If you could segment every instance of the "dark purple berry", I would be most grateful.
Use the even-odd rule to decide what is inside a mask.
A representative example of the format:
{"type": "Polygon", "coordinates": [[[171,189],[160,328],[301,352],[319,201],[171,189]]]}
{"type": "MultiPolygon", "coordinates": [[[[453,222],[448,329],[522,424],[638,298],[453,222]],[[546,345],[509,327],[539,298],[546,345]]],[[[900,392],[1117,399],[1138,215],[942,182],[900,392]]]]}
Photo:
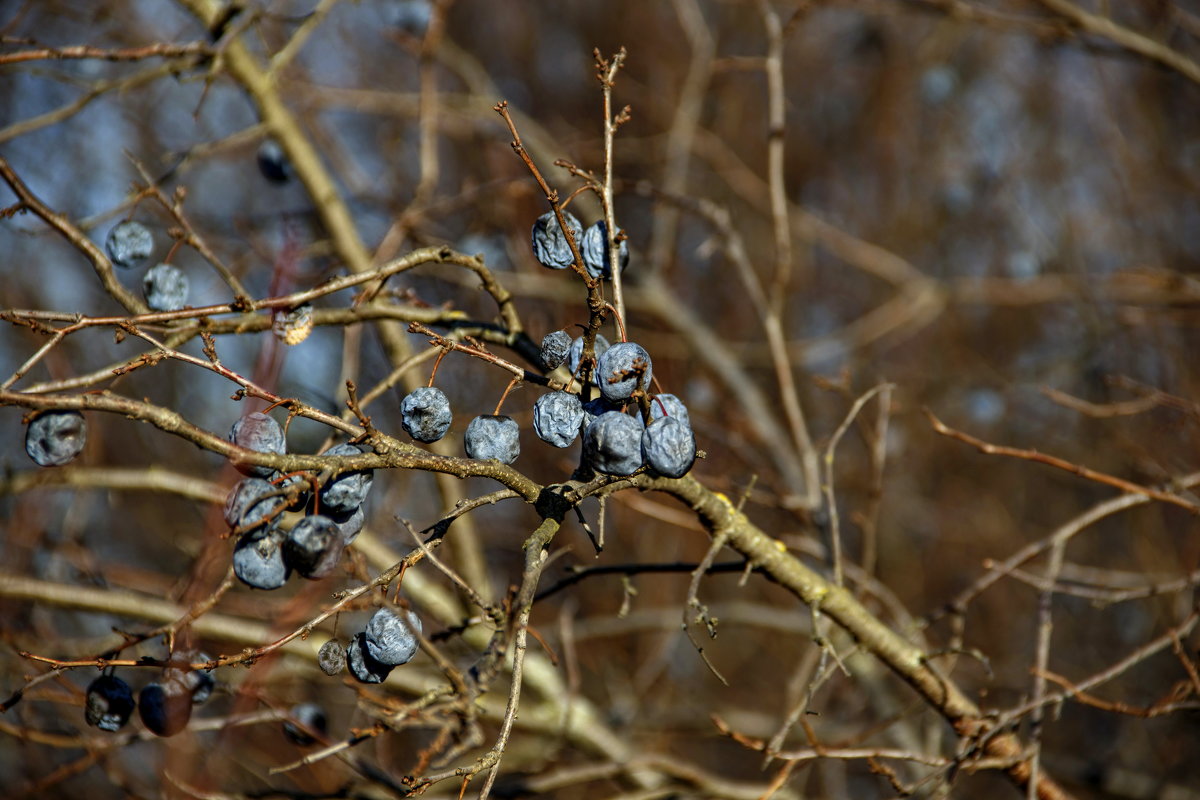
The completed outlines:
{"type": "Polygon", "coordinates": [[[281,587],[286,583],[289,573],[289,568],[283,557],[282,550],[283,537],[276,530],[272,530],[249,533],[241,538],[235,548],[233,556],[233,566],[236,577],[249,587],[264,590],[273,590],[281,587]]]}
{"type": "Polygon", "coordinates": [[[546,335],[541,342],[540,357],[546,370],[553,370],[565,362],[570,351],[572,343],[571,338],[564,329],[546,335]]]}
{"type": "MultiPolygon", "coordinates": [[[[362,470],[342,472],[328,482],[322,489],[320,495],[320,509],[322,513],[337,515],[350,515],[365,502],[373,482],[373,469],[362,470]]],[[[343,443],[330,448],[322,454],[329,456],[359,456],[365,451],[355,444],[343,443]]]]}
{"type": "Polygon", "coordinates": [[[241,480],[234,486],[227,497],[224,512],[224,519],[231,528],[245,534],[263,525],[274,528],[279,518],[278,510],[287,501],[279,489],[265,479],[252,477],[241,480]]]}
{"type": "Polygon", "coordinates": [[[696,458],[696,446],[693,432],[689,424],[678,417],[668,416],[654,419],[646,427],[642,435],[642,451],[646,463],[659,474],[672,478],[680,478],[690,470],[696,458]]]}
{"type": "Polygon", "coordinates": [[[352,676],[361,683],[374,684],[382,683],[392,671],[393,666],[381,663],[374,658],[367,649],[365,633],[360,632],[352,638],[346,649],[346,663],[352,676]]]}
{"type": "Polygon", "coordinates": [[[378,662],[392,666],[403,665],[413,658],[418,649],[417,633],[423,631],[420,619],[411,611],[404,612],[404,616],[390,609],[384,608],[378,610],[367,624],[364,641],[368,653],[378,662]]]}
{"type": "Polygon", "coordinates": [[[152,254],[154,245],[153,237],[149,229],[135,221],[126,221],[120,223],[110,230],[105,243],[105,249],[112,263],[120,267],[131,268],[139,265],[152,254]]]}
{"type": "MultiPolygon", "coordinates": [[[[609,260],[609,250],[606,222],[602,219],[594,223],[584,232],[581,247],[581,254],[586,268],[591,278],[611,278],[611,266],[609,260]]],[[[624,271],[629,261],[629,251],[627,241],[623,239],[619,244],[618,255],[620,270],[624,271]]]]}
{"type": "Polygon", "coordinates": [[[145,727],[157,736],[164,737],[172,736],[183,730],[189,722],[193,703],[191,694],[181,683],[172,681],[164,684],[152,683],[144,687],[139,694],[138,703],[139,715],[145,727]]]}
{"type": "Polygon", "coordinates": [[[130,686],[123,680],[111,675],[101,675],[88,686],[85,703],[85,719],[87,724],[109,732],[115,732],[125,725],[135,707],[135,703],[130,686]]]}
{"type": "MultiPolygon", "coordinates": [[[[275,420],[262,412],[253,412],[235,422],[229,433],[229,440],[237,446],[263,453],[282,455],[286,453],[286,444],[283,430],[275,420]]],[[[273,467],[234,463],[235,468],[244,475],[269,478],[275,471],[273,467]]]]}
{"type": "Polygon", "coordinates": [[[261,173],[269,182],[281,184],[289,181],[292,176],[292,168],[281,146],[274,139],[266,139],[260,145],[256,155],[257,164],[261,173]]]}
{"type": "Polygon", "coordinates": [[[283,544],[283,556],[287,565],[304,577],[310,579],[319,579],[331,574],[339,562],[344,546],[344,541],[338,525],[329,517],[322,515],[310,515],[300,520],[289,532],[283,544]]]}

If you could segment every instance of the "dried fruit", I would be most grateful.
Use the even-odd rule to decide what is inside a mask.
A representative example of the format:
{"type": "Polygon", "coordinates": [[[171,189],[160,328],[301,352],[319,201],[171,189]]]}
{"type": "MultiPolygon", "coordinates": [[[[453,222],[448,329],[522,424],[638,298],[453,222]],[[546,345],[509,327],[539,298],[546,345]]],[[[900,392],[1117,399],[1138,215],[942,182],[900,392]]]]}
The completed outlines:
{"type": "Polygon", "coordinates": [[[26,430],[25,441],[25,449],[30,458],[40,466],[47,467],[61,466],[75,459],[84,448],[87,438],[87,426],[84,417],[77,411],[48,411],[39,415],[30,422],[26,430]]]}

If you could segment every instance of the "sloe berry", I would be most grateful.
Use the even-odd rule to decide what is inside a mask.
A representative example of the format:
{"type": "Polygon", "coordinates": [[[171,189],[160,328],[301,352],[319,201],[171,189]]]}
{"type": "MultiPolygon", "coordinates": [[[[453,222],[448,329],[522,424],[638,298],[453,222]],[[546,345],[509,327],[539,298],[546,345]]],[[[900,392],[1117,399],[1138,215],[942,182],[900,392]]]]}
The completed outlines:
{"type": "Polygon", "coordinates": [[[75,459],[84,448],[87,438],[87,426],[84,417],[77,411],[48,411],[39,415],[30,422],[26,430],[25,449],[30,458],[40,466],[47,467],[61,466],[75,459]]]}
{"type": "Polygon", "coordinates": [[[643,427],[639,419],[617,411],[611,411],[600,415],[585,429],[583,443],[585,457],[593,469],[606,474],[618,476],[630,475],[643,465],[641,443],[643,427]]]}
{"type": "Polygon", "coordinates": [[[346,649],[346,663],[352,676],[361,683],[374,684],[382,683],[392,671],[393,666],[379,662],[371,655],[367,648],[365,633],[360,632],[352,638],[346,649]]]}
{"type": "Polygon", "coordinates": [[[404,430],[415,440],[427,443],[435,442],[444,437],[452,422],[452,414],[447,396],[442,390],[435,387],[420,387],[405,396],[401,403],[402,423],[404,430]]]}
{"type": "Polygon", "coordinates": [[[332,573],[340,559],[344,544],[340,529],[332,519],[323,515],[310,515],[300,520],[289,532],[283,544],[283,558],[288,565],[305,578],[314,579],[322,578],[332,573]]]}
{"type": "MultiPolygon", "coordinates": [[[[261,412],[252,412],[236,421],[231,428],[228,439],[237,446],[263,453],[282,455],[286,453],[286,443],[283,430],[273,418],[261,412]]],[[[259,466],[242,463],[234,463],[235,468],[243,474],[263,478],[269,477],[275,472],[274,468],[267,466],[259,466]]]]}
{"type": "Polygon", "coordinates": [[[495,459],[505,464],[511,464],[518,456],[520,451],[518,423],[510,417],[503,415],[480,415],[471,420],[464,435],[464,445],[468,457],[481,460],[495,459]]]}
{"type": "Polygon", "coordinates": [[[256,159],[260,172],[269,182],[282,184],[289,181],[292,176],[292,168],[281,146],[274,139],[265,139],[260,145],[256,154],[256,159]]]}
{"type": "MultiPolygon", "coordinates": [[[[320,508],[323,513],[343,515],[351,514],[365,502],[373,482],[373,469],[342,472],[329,481],[322,489],[320,495],[320,508]]],[[[364,450],[355,444],[343,443],[330,448],[322,454],[329,456],[355,456],[363,454],[364,450]]]]}
{"type": "MultiPolygon", "coordinates": [[[[575,262],[572,251],[555,214],[551,211],[537,218],[533,226],[532,233],[532,246],[535,257],[540,264],[551,269],[567,269],[575,262]]],[[[578,245],[583,234],[583,229],[578,219],[569,212],[563,211],[563,216],[578,245]]]]}
{"type": "Polygon", "coordinates": [[[422,632],[422,625],[419,618],[411,611],[406,612],[404,618],[390,609],[381,608],[372,617],[366,626],[364,642],[369,655],[380,663],[392,666],[404,665],[414,657],[418,649],[418,642],[416,634],[422,632]]]}
{"type": "Polygon", "coordinates": [[[538,437],[549,444],[559,448],[566,448],[578,437],[584,414],[583,407],[577,395],[561,391],[541,395],[535,403],[533,410],[533,426],[538,437]]]}
{"type": "Polygon", "coordinates": [[[155,311],[174,311],[182,309],[187,303],[189,284],[187,276],[180,268],[165,262],[158,264],[147,271],[143,279],[143,291],[148,307],[155,311]]]}
{"type": "Polygon", "coordinates": [[[687,407],[676,395],[667,393],[653,395],[650,404],[650,419],[654,420],[666,416],[674,417],[686,424],[690,424],[690,419],[687,407]]]}
{"type": "Polygon", "coordinates": [[[243,536],[236,545],[233,556],[233,566],[236,577],[249,587],[265,590],[273,590],[281,587],[286,583],[289,573],[289,568],[282,555],[283,536],[274,529],[266,531],[249,533],[243,536]]]}
{"type": "MultiPolygon", "coordinates": [[[[581,248],[581,253],[586,269],[592,278],[611,279],[611,266],[609,262],[609,248],[606,223],[604,219],[600,219],[589,227],[584,233],[581,248]]],[[[623,273],[629,261],[629,250],[627,241],[623,239],[619,244],[618,255],[620,269],[623,273]]]]}
{"type": "Polygon", "coordinates": [[[326,674],[330,676],[335,676],[344,670],[346,665],[346,651],[336,639],[330,639],[323,644],[319,650],[317,659],[319,668],[326,674]]]}
{"type": "Polygon", "coordinates": [[[245,478],[235,485],[227,496],[224,512],[224,518],[231,529],[238,529],[244,533],[252,530],[265,523],[272,528],[278,523],[279,515],[275,512],[286,502],[284,496],[278,493],[278,489],[268,481],[262,478],[245,478]]]}
{"type": "Polygon", "coordinates": [[[154,245],[153,237],[149,229],[135,221],[126,221],[120,223],[110,230],[105,243],[105,249],[112,263],[120,267],[131,268],[139,265],[152,254],[154,245]]]}
{"type": "Polygon", "coordinates": [[[560,330],[547,334],[541,341],[540,358],[546,370],[554,370],[566,360],[571,348],[572,343],[571,338],[565,330],[560,330]]]}
{"type": "MultiPolygon", "coordinates": [[[[569,370],[573,375],[578,372],[583,353],[584,345],[584,337],[581,336],[573,340],[568,356],[567,362],[569,370]]],[[[609,349],[610,343],[603,335],[597,334],[594,344],[594,355],[598,359],[609,349]]]]}
{"type": "Polygon", "coordinates": [[[689,424],[678,417],[668,416],[654,419],[646,427],[642,435],[642,450],[646,463],[659,474],[672,478],[680,478],[690,470],[696,458],[696,446],[693,432],[689,424]]]}
{"type": "Polygon", "coordinates": [[[109,732],[115,732],[125,725],[136,705],[132,693],[131,687],[123,680],[112,675],[102,675],[91,682],[87,689],[85,703],[85,719],[87,724],[109,732]]]}
{"type": "Polygon", "coordinates": [[[599,356],[594,381],[605,398],[611,401],[627,400],[637,389],[647,391],[652,379],[652,366],[649,354],[644,348],[634,342],[621,342],[612,346],[599,356]]]}
{"type": "Polygon", "coordinates": [[[152,683],[144,687],[139,694],[138,701],[139,715],[145,727],[157,736],[168,737],[177,734],[186,727],[191,716],[192,700],[190,692],[179,682],[167,682],[166,684],[152,683]]]}

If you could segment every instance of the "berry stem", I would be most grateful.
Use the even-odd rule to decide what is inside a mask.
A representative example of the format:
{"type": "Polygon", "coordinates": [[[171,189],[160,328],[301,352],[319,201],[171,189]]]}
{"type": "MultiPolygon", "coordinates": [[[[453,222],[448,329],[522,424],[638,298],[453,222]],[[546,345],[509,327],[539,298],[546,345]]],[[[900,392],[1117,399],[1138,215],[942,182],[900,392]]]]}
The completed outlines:
{"type": "Polygon", "coordinates": [[[510,391],[516,386],[522,383],[522,380],[518,378],[513,378],[506,387],[499,400],[492,415],[495,416],[499,416],[501,408],[510,391]]]}

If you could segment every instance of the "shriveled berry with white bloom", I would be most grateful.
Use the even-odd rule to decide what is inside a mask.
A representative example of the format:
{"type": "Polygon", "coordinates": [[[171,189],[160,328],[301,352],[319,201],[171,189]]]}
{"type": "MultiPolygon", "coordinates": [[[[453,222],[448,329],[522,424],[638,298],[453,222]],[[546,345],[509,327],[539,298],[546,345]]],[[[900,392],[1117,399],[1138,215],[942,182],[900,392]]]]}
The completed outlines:
{"type": "MultiPolygon", "coordinates": [[[[573,253],[554,212],[546,212],[535,221],[532,231],[532,246],[535,257],[543,266],[552,269],[567,269],[574,263],[573,253]]],[[[569,212],[563,211],[563,216],[578,246],[583,234],[583,229],[580,221],[569,212]]]]}

